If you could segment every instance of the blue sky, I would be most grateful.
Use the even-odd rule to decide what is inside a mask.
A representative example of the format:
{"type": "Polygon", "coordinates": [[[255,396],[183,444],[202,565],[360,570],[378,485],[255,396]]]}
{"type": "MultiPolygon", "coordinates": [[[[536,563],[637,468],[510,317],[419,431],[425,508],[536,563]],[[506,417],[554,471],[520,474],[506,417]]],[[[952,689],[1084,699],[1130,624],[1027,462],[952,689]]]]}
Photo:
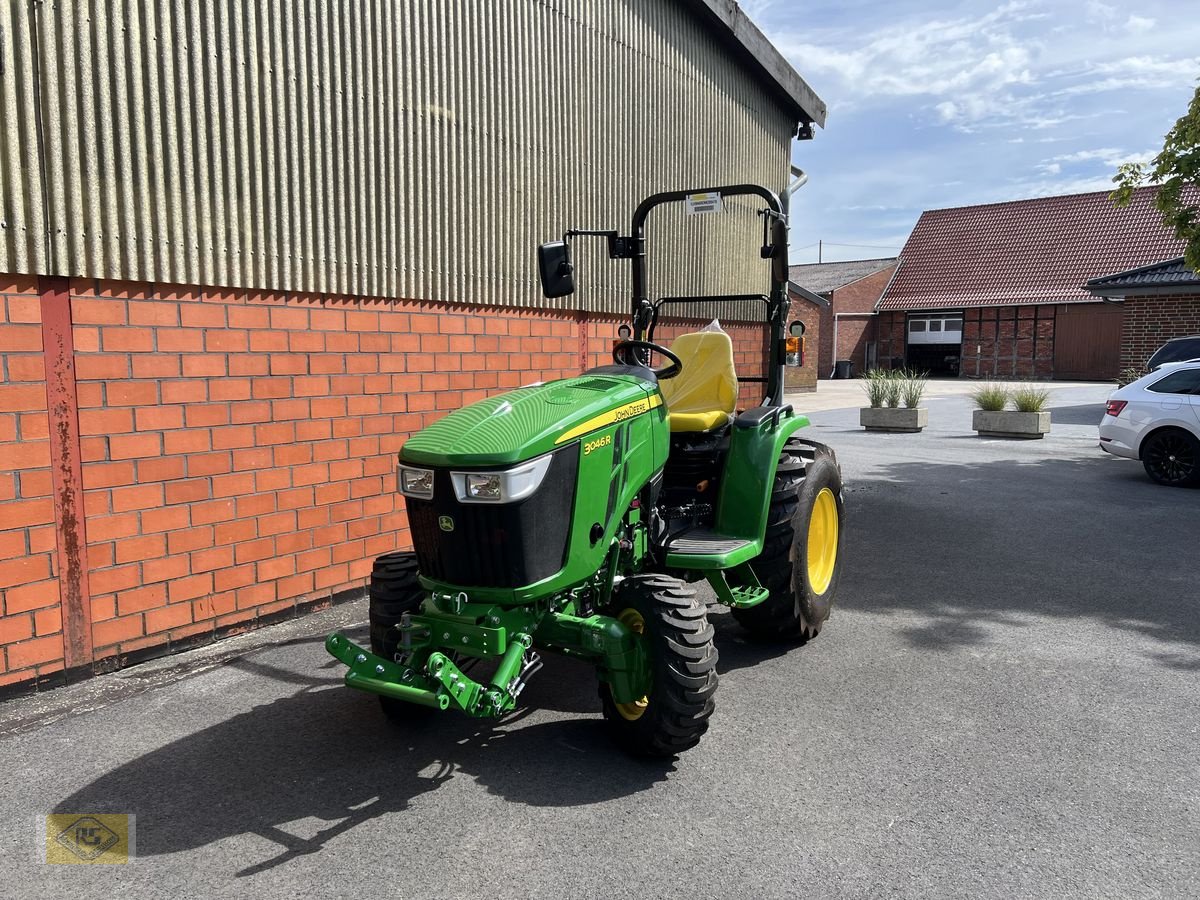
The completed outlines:
{"type": "Polygon", "coordinates": [[[1200,1],[1150,0],[1137,3],[1095,0],[1020,0],[999,5],[971,0],[960,2],[743,0],[743,8],[830,106],[827,124],[812,141],[794,144],[793,160],[811,176],[792,201],[792,263],[817,261],[816,241],[823,239],[825,261],[895,255],[923,209],[1107,189],[1119,162],[1150,159],[1160,148],[1164,134],[1184,111],[1200,77],[1200,1]]]}

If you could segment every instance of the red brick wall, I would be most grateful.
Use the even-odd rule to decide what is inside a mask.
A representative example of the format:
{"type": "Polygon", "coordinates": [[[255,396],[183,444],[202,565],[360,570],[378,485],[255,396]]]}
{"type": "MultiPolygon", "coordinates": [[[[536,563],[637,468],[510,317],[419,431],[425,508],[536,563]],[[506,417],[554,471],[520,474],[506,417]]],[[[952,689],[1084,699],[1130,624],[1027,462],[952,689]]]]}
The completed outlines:
{"type": "MultiPolygon", "coordinates": [[[[872,314],[896,267],[892,266],[834,290],[830,297],[831,305],[823,317],[819,366],[820,378],[832,377],[835,361],[842,359],[852,359],[856,376],[866,370],[866,343],[877,340],[876,317],[872,314]],[[842,316],[834,327],[834,316],[839,313],[861,313],[862,315],[842,316]],[[836,333],[837,348],[833,347],[836,333]]],[[[877,348],[877,359],[882,367],[888,366],[884,356],[877,348]]]]}
{"type": "Polygon", "coordinates": [[[64,654],[51,474],[44,356],[37,279],[0,276],[0,686],[62,670],[64,654]]]}
{"type": "MultiPolygon", "coordinates": [[[[965,310],[960,368],[960,377],[1007,379],[1022,378],[1052,378],[1054,358],[1054,305],[1038,306],[989,307],[965,310]]],[[[901,311],[881,312],[877,322],[879,364],[886,368],[894,358],[902,366],[905,355],[907,313],[901,311]]]]}
{"type": "Polygon", "coordinates": [[[1125,299],[1121,343],[1121,368],[1143,370],[1150,355],[1169,339],[1187,335],[1200,334],[1200,294],[1159,297],[1130,297],[1125,299]]]}
{"type": "Polygon", "coordinates": [[[876,318],[875,324],[877,345],[877,358],[879,367],[885,369],[903,367],[906,348],[906,313],[894,311],[883,311],[876,318]]]}
{"type": "Polygon", "coordinates": [[[1004,379],[1017,378],[1047,379],[1053,376],[1055,312],[1054,306],[1020,306],[967,309],[964,313],[963,335],[960,374],[971,377],[1004,379]]]}
{"type": "Polygon", "coordinates": [[[825,309],[803,298],[791,295],[787,323],[798,320],[805,324],[804,347],[804,364],[800,366],[789,366],[785,368],[785,391],[806,391],[815,390],[818,376],[819,346],[823,338],[823,314],[825,309]]]}
{"type": "Polygon", "coordinates": [[[831,305],[822,309],[821,314],[821,331],[819,345],[818,371],[819,377],[827,379],[832,377],[835,360],[833,343],[834,339],[834,319],[831,305]]]}
{"type": "Polygon", "coordinates": [[[893,265],[832,291],[831,300],[834,313],[844,313],[855,312],[868,313],[873,312],[896,267],[893,265]]]}
{"type": "MultiPolygon", "coordinates": [[[[609,362],[619,317],[520,309],[77,281],[70,289],[87,553],[95,668],[109,668],[320,606],[363,586],[374,556],[408,544],[403,504],[395,489],[395,455],[406,436],[460,405],[521,384],[578,374],[582,368],[609,362]]],[[[2,684],[38,680],[64,669],[42,346],[36,282],[1,282],[0,360],[5,376],[0,392],[0,555],[2,684]]],[[[762,326],[729,325],[741,374],[761,374],[765,330],[762,326]]],[[[660,340],[705,323],[663,323],[660,340]]],[[[759,403],[761,386],[743,389],[743,405],[759,403]]]]}
{"type": "Polygon", "coordinates": [[[855,315],[839,317],[836,322],[836,331],[837,349],[834,360],[850,359],[853,363],[853,371],[856,376],[862,374],[866,369],[866,346],[868,342],[875,340],[876,328],[874,316],[855,315]]]}
{"type": "MultiPolygon", "coordinates": [[[[836,360],[849,359],[853,361],[855,374],[862,374],[866,368],[866,344],[877,339],[876,317],[872,314],[896,267],[891,266],[833,291],[831,297],[831,316],[841,314],[834,329],[831,322],[824,372],[828,376],[836,360]],[[835,331],[837,346],[833,346],[834,336],[835,331]],[[845,315],[853,312],[860,315],[845,315]]],[[[877,360],[883,365],[883,357],[877,348],[877,360]]]]}

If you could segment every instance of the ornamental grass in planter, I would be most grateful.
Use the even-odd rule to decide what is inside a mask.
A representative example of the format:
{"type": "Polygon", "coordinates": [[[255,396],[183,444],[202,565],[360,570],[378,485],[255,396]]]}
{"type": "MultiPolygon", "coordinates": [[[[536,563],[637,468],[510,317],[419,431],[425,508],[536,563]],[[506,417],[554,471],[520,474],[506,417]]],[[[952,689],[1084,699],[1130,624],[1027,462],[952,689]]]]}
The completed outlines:
{"type": "Polygon", "coordinates": [[[919,406],[927,386],[927,376],[905,370],[873,370],[865,376],[863,386],[868,398],[869,407],[860,408],[860,423],[866,430],[899,433],[919,433],[928,423],[928,409],[919,406]]]}
{"type": "Polygon", "coordinates": [[[1049,389],[1034,385],[1023,385],[1012,389],[1003,385],[985,383],[976,388],[970,395],[978,408],[973,413],[972,426],[980,436],[1025,439],[1040,439],[1050,431],[1051,419],[1050,413],[1045,407],[1049,398],[1049,389]],[[1011,402],[1013,409],[1006,408],[1011,402]]]}

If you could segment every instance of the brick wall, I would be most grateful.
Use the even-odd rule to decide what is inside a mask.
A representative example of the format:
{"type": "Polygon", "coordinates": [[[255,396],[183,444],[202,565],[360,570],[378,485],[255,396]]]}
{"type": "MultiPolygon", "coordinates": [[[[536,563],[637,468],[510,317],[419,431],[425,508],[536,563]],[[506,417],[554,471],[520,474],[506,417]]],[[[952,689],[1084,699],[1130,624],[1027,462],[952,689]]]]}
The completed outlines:
{"type": "Polygon", "coordinates": [[[0,276],[0,611],[0,686],[34,677],[40,673],[62,670],[64,657],[54,508],[40,305],[36,279],[0,276]]]}
{"type": "Polygon", "coordinates": [[[820,378],[832,378],[835,361],[835,356],[833,344],[834,338],[834,321],[832,306],[821,309],[821,330],[819,346],[818,371],[820,378]]]}
{"type": "MultiPolygon", "coordinates": [[[[969,309],[964,311],[963,338],[960,359],[960,377],[1007,379],[1047,379],[1053,376],[1055,306],[1012,306],[969,309]]],[[[881,312],[877,320],[878,357],[881,367],[904,364],[907,314],[902,311],[881,312]]]]}
{"type": "Polygon", "coordinates": [[[962,351],[960,358],[960,374],[971,377],[1004,379],[1021,378],[1049,379],[1054,374],[1055,306],[1014,306],[968,309],[964,313],[962,351]]]}
{"type": "Polygon", "coordinates": [[[1200,294],[1178,296],[1132,297],[1125,298],[1121,340],[1121,368],[1143,370],[1150,355],[1169,339],[1182,336],[1200,334],[1200,294]]]}
{"type": "Polygon", "coordinates": [[[906,313],[898,311],[882,311],[876,318],[875,324],[877,345],[877,358],[879,367],[885,369],[903,367],[906,348],[906,313]]]}
{"type": "Polygon", "coordinates": [[[825,309],[801,297],[790,295],[790,305],[787,323],[798,320],[805,324],[804,361],[803,366],[786,366],[785,371],[785,391],[808,391],[815,390],[818,377],[819,348],[823,335],[823,315],[825,309]]]}
{"type": "Polygon", "coordinates": [[[859,312],[868,313],[875,311],[875,307],[892,277],[896,267],[893,265],[832,291],[831,302],[834,312],[839,313],[859,312]]]}
{"type": "MultiPolygon", "coordinates": [[[[872,314],[896,267],[891,266],[835,290],[831,293],[831,316],[840,314],[836,328],[830,327],[825,370],[826,376],[831,370],[836,360],[849,359],[853,361],[855,374],[860,374],[866,370],[866,344],[877,340],[876,317],[872,314]],[[835,336],[832,332],[836,332],[836,347],[832,346],[835,336]]],[[[877,359],[882,365],[882,356],[877,348],[877,359]]]]}
{"type": "Polygon", "coordinates": [[[838,360],[850,359],[853,363],[853,371],[856,376],[863,374],[866,369],[866,357],[867,343],[875,339],[876,328],[874,315],[855,315],[837,317],[835,329],[837,346],[833,359],[838,360]]]}
{"type": "MultiPolygon", "coordinates": [[[[321,606],[361,591],[375,555],[408,545],[403,502],[395,490],[395,455],[406,436],[459,406],[521,384],[568,376],[609,361],[619,318],[521,309],[76,281],[69,288],[81,467],[86,591],[91,645],[85,670],[111,668],[321,606]]],[[[48,433],[47,394],[37,282],[0,281],[0,357],[4,378],[0,388],[0,666],[0,684],[61,680],[65,663],[48,433]]],[[[761,374],[765,329],[756,325],[728,326],[741,374],[761,374]]],[[[659,328],[659,340],[696,327],[697,323],[669,322],[659,328]]],[[[743,405],[759,403],[761,386],[744,388],[743,405]]]]}
{"type": "MultiPolygon", "coordinates": [[[[895,269],[892,266],[838,288],[830,293],[830,308],[825,311],[822,322],[819,364],[820,378],[831,378],[836,360],[851,359],[854,363],[854,370],[857,376],[866,370],[866,343],[877,340],[876,316],[872,314],[895,269]],[[842,314],[835,329],[834,315],[842,314]],[[856,313],[862,315],[844,315],[848,313],[856,313]]],[[[877,349],[878,364],[885,367],[887,363],[882,353],[877,349]]]]}

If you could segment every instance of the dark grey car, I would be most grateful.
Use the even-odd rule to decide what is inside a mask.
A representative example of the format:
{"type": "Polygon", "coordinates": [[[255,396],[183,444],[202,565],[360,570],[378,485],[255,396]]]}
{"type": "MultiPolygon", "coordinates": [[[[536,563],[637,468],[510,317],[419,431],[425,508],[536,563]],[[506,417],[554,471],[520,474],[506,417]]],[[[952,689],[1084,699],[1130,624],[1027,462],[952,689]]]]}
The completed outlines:
{"type": "Polygon", "coordinates": [[[1200,334],[1175,338],[1170,340],[1153,353],[1147,362],[1147,371],[1153,371],[1165,363],[1200,359],[1200,334]]]}

